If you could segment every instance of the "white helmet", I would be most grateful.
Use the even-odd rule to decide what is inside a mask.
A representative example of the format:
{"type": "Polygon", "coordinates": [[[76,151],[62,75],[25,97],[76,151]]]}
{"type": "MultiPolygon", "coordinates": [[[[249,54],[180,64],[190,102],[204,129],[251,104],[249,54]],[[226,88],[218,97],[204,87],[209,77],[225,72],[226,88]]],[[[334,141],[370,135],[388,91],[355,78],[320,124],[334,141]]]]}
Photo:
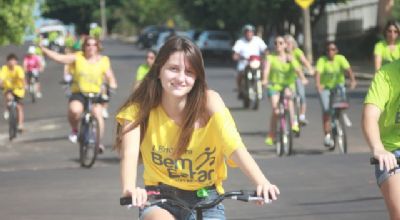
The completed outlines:
{"type": "Polygon", "coordinates": [[[90,25],[90,29],[93,29],[97,27],[98,26],[97,23],[93,22],[95,23],[91,23],[90,25]]]}
{"type": "Polygon", "coordinates": [[[27,53],[30,54],[35,54],[36,50],[35,51],[35,46],[29,46],[27,53]]]}

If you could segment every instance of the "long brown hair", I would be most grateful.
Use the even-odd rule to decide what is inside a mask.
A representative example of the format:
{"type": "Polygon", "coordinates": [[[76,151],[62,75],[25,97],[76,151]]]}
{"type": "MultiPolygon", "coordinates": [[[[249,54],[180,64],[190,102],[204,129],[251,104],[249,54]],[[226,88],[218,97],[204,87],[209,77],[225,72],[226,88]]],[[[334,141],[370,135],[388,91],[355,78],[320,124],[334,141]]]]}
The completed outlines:
{"type": "MultiPolygon", "coordinates": [[[[176,36],[168,40],[160,50],[156,58],[154,63],[146,76],[140,84],[138,88],[134,90],[130,96],[119,109],[120,111],[134,104],[139,106],[137,117],[130,129],[140,126],[140,144],[142,141],[148,125],[150,111],[161,104],[163,89],[159,77],[161,69],[173,53],[180,51],[184,52],[186,58],[196,74],[196,79],[193,87],[187,96],[187,100],[183,112],[183,120],[177,145],[172,155],[175,158],[180,157],[186,150],[191,138],[196,120],[207,121],[209,116],[205,114],[205,106],[207,101],[206,94],[207,85],[205,79],[205,75],[203,59],[199,48],[189,40],[183,37],[176,36]]],[[[117,130],[115,148],[119,151],[121,147],[121,142],[123,134],[121,125],[117,124],[117,130]]]]}

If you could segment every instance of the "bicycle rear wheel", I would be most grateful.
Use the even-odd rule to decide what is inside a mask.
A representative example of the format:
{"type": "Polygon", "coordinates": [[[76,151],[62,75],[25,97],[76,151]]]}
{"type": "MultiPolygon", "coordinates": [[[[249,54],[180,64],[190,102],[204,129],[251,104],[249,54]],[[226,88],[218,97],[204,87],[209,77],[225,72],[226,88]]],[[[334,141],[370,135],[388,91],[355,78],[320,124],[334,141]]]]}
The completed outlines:
{"type": "Polygon", "coordinates": [[[285,109],[284,113],[285,123],[285,128],[283,132],[284,132],[282,137],[284,138],[282,142],[283,142],[283,147],[284,153],[286,156],[290,156],[292,154],[293,136],[291,119],[290,114],[288,109],[285,109]]]}
{"type": "Polygon", "coordinates": [[[31,98],[32,103],[35,103],[36,101],[36,81],[34,77],[32,76],[29,83],[29,91],[31,98]]]}
{"type": "Polygon", "coordinates": [[[346,129],[345,126],[343,115],[340,111],[338,111],[334,120],[335,125],[335,129],[334,142],[335,148],[338,148],[341,154],[347,154],[347,137],[345,129],[346,129]]]}
{"type": "Polygon", "coordinates": [[[9,108],[9,139],[10,141],[16,137],[17,135],[17,129],[18,119],[16,106],[13,102],[9,108]]]}
{"type": "Polygon", "coordinates": [[[81,125],[79,138],[80,148],[80,163],[82,167],[89,168],[94,164],[97,157],[100,141],[100,136],[99,125],[97,119],[91,116],[87,122],[86,119],[83,119],[81,125]]]}

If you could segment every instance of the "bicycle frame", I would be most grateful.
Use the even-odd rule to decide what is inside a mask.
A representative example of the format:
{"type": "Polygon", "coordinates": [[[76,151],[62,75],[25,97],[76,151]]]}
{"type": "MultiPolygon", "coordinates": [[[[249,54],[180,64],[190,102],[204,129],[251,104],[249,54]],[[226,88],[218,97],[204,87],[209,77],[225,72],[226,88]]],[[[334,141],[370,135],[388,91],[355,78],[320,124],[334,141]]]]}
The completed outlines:
{"type": "Polygon", "coordinates": [[[348,108],[349,106],[347,100],[340,100],[340,102],[338,102],[334,99],[338,97],[338,95],[340,96],[339,92],[339,88],[337,85],[336,87],[330,90],[330,98],[329,102],[331,119],[331,137],[332,137],[334,141],[334,145],[330,148],[328,149],[333,150],[337,147],[339,148],[340,152],[346,154],[347,152],[347,137],[345,129],[345,125],[342,112],[343,110],[348,108]]]}
{"type": "Polygon", "coordinates": [[[96,159],[98,151],[100,138],[98,123],[97,119],[92,113],[93,99],[98,98],[98,94],[92,93],[84,94],[85,99],[84,107],[84,111],[81,117],[81,122],[79,132],[79,138],[78,138],[80,146],[80,160],[81,166],[89,168],[93,165],[96,159]],[[86,163],[87,155],[89,150],[93,150],[92,155],[88,163],[86,163]],[[91,129],[95,129],[95,132],[91,131],[91,129]]]}
{"type": "Polygon", "coordinates": [[[278,117],[276,127],[277,125],[276,134],[276,151],[278,156],[282,156],[282,154],[289,155],[292,153],[293,137],[292,131],[291,129],[292,123],[292,119],[290,114],[289,105],[289,101],[292,97],[289,97],[285,94],[287,89],[290,89],[286,86],[280,91],[279,98],[278,106],[279,110],[279,115],[278,117]]]}

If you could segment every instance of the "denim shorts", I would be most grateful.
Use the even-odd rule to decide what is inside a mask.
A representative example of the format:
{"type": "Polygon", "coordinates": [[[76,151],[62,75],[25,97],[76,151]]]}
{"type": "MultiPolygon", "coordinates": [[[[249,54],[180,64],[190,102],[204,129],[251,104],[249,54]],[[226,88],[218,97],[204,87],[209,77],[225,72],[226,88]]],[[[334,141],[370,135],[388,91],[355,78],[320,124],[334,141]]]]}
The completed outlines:
{"type": "MultiPolygon", "coordinates": [[[[320,94],[320,101],[323,113],[329,113],[330,109],[330,100],[331,90],[329,89],[323,89],[323,90],[320,94]]],[[[337,85],[337,87],[343,100],[347,100],[346,93],[346,89],[344,85],[337,85]]]]}
{"type": "MultiPolygon", "coordinates": [[[[196,220],[196,215],[195,211],[190,212],[190,211],[181,207],[167,202],[167,203],[151,206],[149,206],[139,210],[139,219],[142,220],[146,215],[148,213],[157,208],[161,208],[166,210],[172,214],[177,220],[196,220]]],[[[179,191],[179,199],[194,205],[198,202],[203,201],[211,200],[217,198],[218,194],[215,188],[206,190],[208,191],[208,197],[204,198],[198,198],[196,195],[196,191],[189,191],[181,190],[171,187],[171,189],[179,191]]],[[[225,212],[224,207],[222,203],[220,203],[212,208],[203,210],[203,219],[208,220],[225,220],[225,212]]]]}
{"type": "MultiPolygon", "coordinates": [[[[382,172],[380,169],[379,164],[376,164],[375,167],[375,175],[378,186],[380,187],[384,181],[388,179],[391,176],[395,174],[400,173],[400,166],[389,171],[388,172],[385,168],[382,172]]],[[[396,157],[400,157],[400,150],[395,150],[397,151],[393,151],[393,153],[396,157]]]]}

